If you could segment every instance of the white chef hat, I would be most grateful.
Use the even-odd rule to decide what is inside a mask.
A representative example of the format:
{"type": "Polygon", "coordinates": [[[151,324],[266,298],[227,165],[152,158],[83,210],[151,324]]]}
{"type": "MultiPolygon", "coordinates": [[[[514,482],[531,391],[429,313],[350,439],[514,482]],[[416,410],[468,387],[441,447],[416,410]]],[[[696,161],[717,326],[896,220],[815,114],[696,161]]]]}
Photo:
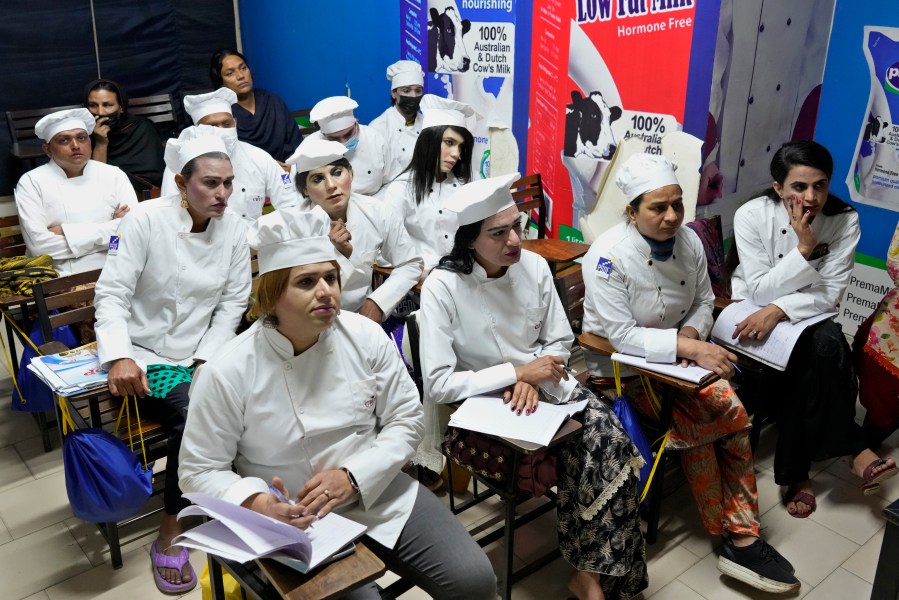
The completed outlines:
{"type": "Polygon", "coordinates": [[[387,79],[391,81],[391,90],[401,87],[415,85],[424,86],[424,73],[419,63],[411,60],[400,60],[388,66],[386,73],[387,79]]]}
{"type": "Polygon", "coordinates": [[[183,103],[186,111],[196,125],[204,117],[211,114],[224,113],[232,114],[232,105],[238,102],[236,93],[232,90],[226,87],[222,87],[212,92],[198,95],[184,96],[183,103]]]}
{"type": "Polygon", "coordinates": [[[457,214],[459,227],[483,220],[492,216],[515,205],[510,188],[511,184],[519,178],[519,173],[514,173],[474,181],[464,185],[448,198],[443,207],[457,214]]]}
{"type": "Polygon", "coordinates": [[[274,211],[259,218],[254,225],[258,263],[260,275],[280,269],[322,262],[334,261],[338,259],[337,251],[329,236],[331,219],[320,207],[316,206],[310,210],[284,209],[274,211]]]}
{"type": "Polygon", "coordinates": [[[616,183],[630,202],[642,194],[653,191],[672,184],[679,184],[675,171],[678,167],[664,156],[639,153],[628,158],[620,168],[616,178],[616,183]]]}
{"type": "Polygon", "coordinates": [[[323,134],[331,134],[349,128],[357,122],[352,111],[359,106],[356,101],[346,96],[333,96],[321,100],[312,107],[309,117],[310,121],[317,123],[323,134]]]}
{"type": "Polygon", "coordinates": [[[202,129],[186,128],[177,139],[172,138],[167,141],[164,154],[164,159],[167,167],[174,173],[178,174],[189,161],[204,154],[212,152],[220,152],[228,154],[224,141],[218,136],[203,132],[202,129]]]}
{"type": "Polygon", "coordinates": [[[466,128],[466,118],[474,115],[474,110],[470,105],[430,94],[425,94],[422,99],[420,109],[423,115],[422,128],[445,125],[466,128]]]}
{"type": "Polygon", "coordinates": [[[92,114],[86,108],[79,108],[59,111],[47,115],[40,119],[35,125],[34,129],[36,136],[48,143],[58,132],[78,129],[85,129],[89,135],[93,132],[95,124],[95,120],[92,114]]]}
{"type": "Polygon", "coordinates": [[[285,162],[296,165],[296,173],[304,173],[328,165],[343,157],[347,151],[346,147],[341,143],[321,138],[306,137],[292,154],[285,162]]]}

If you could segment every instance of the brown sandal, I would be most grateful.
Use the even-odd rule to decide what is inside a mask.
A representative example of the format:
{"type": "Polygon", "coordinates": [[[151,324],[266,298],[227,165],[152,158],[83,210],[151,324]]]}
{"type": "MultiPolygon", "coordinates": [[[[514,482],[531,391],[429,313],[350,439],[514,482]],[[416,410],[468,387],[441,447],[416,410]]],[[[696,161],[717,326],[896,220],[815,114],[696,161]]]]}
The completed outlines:
{"type": "Polygon", "coordinates": [[[797,491],[790,489],[782,498],[782,502],[785,507],[791,502],[796,503],[803,503],[811,508],[805,512],[791,512],[787,508],[789,516],[802,519],[806,518],[812,514],[817,509],[816,499],[814,495],[808,492],[802,491],[797,491]]]}

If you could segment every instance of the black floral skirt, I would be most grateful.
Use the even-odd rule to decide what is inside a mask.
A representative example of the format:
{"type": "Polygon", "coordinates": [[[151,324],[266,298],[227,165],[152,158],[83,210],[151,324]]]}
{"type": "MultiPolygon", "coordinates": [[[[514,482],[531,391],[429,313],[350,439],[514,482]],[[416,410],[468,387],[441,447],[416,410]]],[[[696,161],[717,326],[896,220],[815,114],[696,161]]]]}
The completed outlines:
{"type": "Polygon", "coordinates": [[[608,600],[628,599],[640,593],[648,584],[644,541],[639,522],[639,470],[644,461],[610,408],[585,387],[580,385],[569,402],[590,399],[582,418],[583,428],[581,437],[562,446],[560,453],[558,513],[560,550],[566,561],[579,570],[599,573],[601,585],[608,600]]]}

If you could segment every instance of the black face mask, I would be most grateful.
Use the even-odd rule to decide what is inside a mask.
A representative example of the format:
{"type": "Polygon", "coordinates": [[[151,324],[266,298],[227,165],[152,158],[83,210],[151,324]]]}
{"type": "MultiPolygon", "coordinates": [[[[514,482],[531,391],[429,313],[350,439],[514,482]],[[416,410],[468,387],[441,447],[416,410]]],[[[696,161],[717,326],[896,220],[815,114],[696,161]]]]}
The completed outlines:
{"type": "Polygon", "coordinates": [[[410,115],[417,113],[423,96],[398,96],[396,103],[397,107],[403,114],[410,115]]]}
{"type": "Polygon", "coordinates": [[[119,128],[123,123],[124,117],[122,113],[113,113],[107,117],[105,124],[109,126],[111,130],[115,130],[119,128]]]}

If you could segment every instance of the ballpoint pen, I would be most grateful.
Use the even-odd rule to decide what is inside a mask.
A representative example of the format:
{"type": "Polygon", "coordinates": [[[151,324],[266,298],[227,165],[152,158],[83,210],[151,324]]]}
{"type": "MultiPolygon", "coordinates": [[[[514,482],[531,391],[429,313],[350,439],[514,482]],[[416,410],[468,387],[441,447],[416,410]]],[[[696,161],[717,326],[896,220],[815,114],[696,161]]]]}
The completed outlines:
{"type": "MultiPolygon", "coordinates": [[[[292,506],[296,505],[296,502],[285,497],[283,493],[277,488],[273,485],[269,484],[268,488],[273,495],[282,503],[286,503],[292,506]]],[[[293,514],[289,517],[294,519],[299,518],[307,516],[303,514],[293,514]]]]}
{"type": "MultiPolygon", "coordinates": [[[[731,363],[737,373],[742,373],[741,369],[739,367],[736,363],[732,362],[731,363]]],[[[720,344],[717,344],[714,340],[710,338],[708,343],[710,343],[717,346],[720,344]]]]}

